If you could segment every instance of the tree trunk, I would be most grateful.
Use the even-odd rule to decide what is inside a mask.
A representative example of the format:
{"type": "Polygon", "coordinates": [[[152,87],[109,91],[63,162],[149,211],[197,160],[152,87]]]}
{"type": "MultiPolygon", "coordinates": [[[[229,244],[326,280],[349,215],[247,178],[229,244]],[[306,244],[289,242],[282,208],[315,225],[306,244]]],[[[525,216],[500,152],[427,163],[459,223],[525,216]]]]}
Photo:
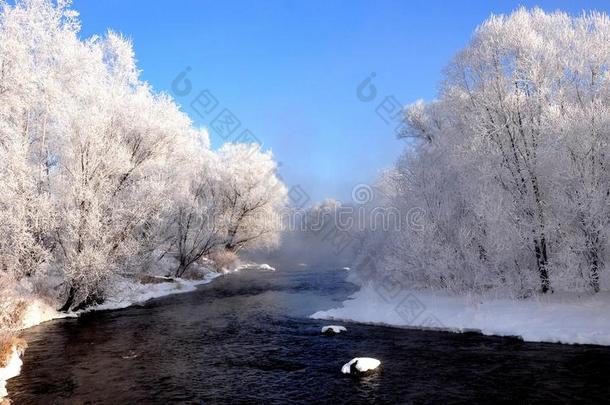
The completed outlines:
{"type": "Polygon", "coordinates": [[[537,261],[537,267],[541,283],[541,289],[542,293],[546,293],[551,290],[550,285],[550,281],[548,275],[548,260],[547,251],[546,240],[543,235],[539,241],[534,239],[535,249],[535,253],[537,261]]]}
{"type": "Polygon", "coordinates": [[[589,284],[593,289],[596,294],[600,291],[599,278],[599,260],[598,251],[595,247],[590,249],[589,256],[590,277],[589,284]]]}
{"type": "Polygon", "coordinates": [[[180,277],[185,273],[192,263],[193,262],[187,262],[187,260],[185,259],[180,259],[180,263],[175,273],[175,277],[179,278],[180,277]]]}
{"type": "Polygon", "coordinates": [[[79,311],[85,309],[90,306],[103,303],[104,299],[100,296],[96,294],[93,294],[80,303],[74,307],[73,311],[79,311]]]}
{"type": "Polygon", "coordinates": [[[237,231],[236,229],[231,229],[228,233],[227,240],[225,244],[225,249],[229,251],[234,251],[236,247],[234,243],[235,238],[237,231]]]}
{"type": "Polygon", "coordinates": [[[65,313],[69,312],[70,309],[74,303],[75,298],[76,294],[76,290],[74,286],[72,285],[71,285],[69,290],[67,299],[63,306],[59,309],[60,312],[64,312],[65,313]]]}

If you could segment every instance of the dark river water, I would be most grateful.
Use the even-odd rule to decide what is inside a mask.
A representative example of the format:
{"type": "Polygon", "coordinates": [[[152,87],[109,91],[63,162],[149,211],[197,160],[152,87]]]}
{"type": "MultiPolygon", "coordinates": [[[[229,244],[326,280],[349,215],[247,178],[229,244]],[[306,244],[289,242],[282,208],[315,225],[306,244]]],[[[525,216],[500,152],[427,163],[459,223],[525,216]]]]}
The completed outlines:
{"type": "Polygon", "coordinates": [[[348,329],[346,334],[333,337],[321,336],[320,329],[326,322],[308,319],[308,315],[318,310],[338,306],[356,287],[344,281],[345,271],[285,270],[275,272],[249,271],[222,277],[192,293],[175,295],[123,310],[87,314],[78,319],[57,320],[34,328],[25,334],[29,344],[21,376],[9,381],[8,388],[14,404],[92,403],[109,404],[192,403],[437,403],[460,402],[490,403],[507,402],[530,403],[550,401],[559,402],[602,402],[610,400],[610,348],[551,344],[532,344],[509,338],[484,337],[480,335],[410,330],[343,322],[348,329]],[[360,379],[342,375],[340,367],[356,355],[374,357],[382,360],[383,370],[375,375],[360,379]]]}

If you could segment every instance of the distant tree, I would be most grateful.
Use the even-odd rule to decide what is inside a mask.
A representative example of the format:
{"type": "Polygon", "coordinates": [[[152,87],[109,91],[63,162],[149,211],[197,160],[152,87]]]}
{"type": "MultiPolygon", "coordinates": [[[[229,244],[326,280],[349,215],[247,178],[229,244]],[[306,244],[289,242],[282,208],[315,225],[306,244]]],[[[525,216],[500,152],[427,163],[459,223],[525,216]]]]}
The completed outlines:
{"type": "Polygon", "coordinates": [[[218,152],[218,164],[220,168],[220,189],[224,224],[226,228],[225,249],[236,252],[242,249],[271,248],[278,245],[281,227],[281,211],[286,204],[287,190],[277,176],[277,166],[270,152],[261,152],[257,144],[226,144],[218,152]]]}

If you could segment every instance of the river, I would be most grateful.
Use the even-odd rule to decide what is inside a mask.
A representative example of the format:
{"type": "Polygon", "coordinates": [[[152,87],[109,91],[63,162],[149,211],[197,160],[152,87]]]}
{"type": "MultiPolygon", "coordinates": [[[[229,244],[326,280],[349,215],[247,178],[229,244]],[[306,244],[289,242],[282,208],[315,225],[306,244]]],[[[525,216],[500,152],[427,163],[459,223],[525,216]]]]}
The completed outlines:
{"type": "Polygon", "coordinates": [[[310,313],[339,305],[357,287],[345,281],[346,272],[337,270],[314,270],[298,268],[275,271],[246,271],[219,278],[195,292],[166,297],[123,310],[89,313],[77,319],[56,320],[28,330],[25,334],[29,347],[25,354],[22,375],[9,381],[8,388],[13,404],[92,403],[96,404],[155,403],[394,403],[586,401],[603,402],[610,397],[610,347],[525,343],[517,339],[442,332],[410,330],[342,322],[349,329],[346,334],[330,337],[320,335],[320,328],[328,322],[309,319],[310,313]],[[342,375],[339,368],[356,355],[374,357],[382,360],[383,370],[375,375],[359,379],[342,375]]]}

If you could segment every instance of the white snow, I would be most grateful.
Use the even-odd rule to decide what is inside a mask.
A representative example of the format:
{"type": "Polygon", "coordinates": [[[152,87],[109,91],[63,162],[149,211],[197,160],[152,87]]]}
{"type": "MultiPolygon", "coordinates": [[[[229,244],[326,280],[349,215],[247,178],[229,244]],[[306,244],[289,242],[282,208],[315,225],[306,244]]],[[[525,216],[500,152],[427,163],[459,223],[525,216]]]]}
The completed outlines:
{"type": "Polygon", "coordinates": [[[348,271],[352,269],[349,267],[342,267],[342,270],[348,271]]]}
{"type": "Polygon", "coordinates": [[[370,370],[374,370],[380,366],[381,362],[377,359],[365,357],[357,357],[342,366],[341,371],[344,374],[351,374],[351,367],[355,362],[355,368],[360,372],[366,372],[370,370]]]}
{"type": "Polygon", "coordinates": [[[155,277],[164,281],[156,284],[143,284],[134,279],[118,276],[113,282],[113,288],[103,304],[90,307],[83,311],[87,312],[101,310],[123,309],[133,305],[142,304],[149,300],[175,294],[195,291],[198,286],[210,283],[214,279],[222,275],[243,270],[275,271],[276,269],[268,264],[246,263],[238,266],[233,269],[225,269],[221,272],[212,271],[210,265],[199,267],[198,272],[204,276],[197,280],[190,280],[179,278],[173,278],[157,276],[155,277]]]}
{"type": "Polygon", "coordinates": [[[31,301],[28,306],[21,324],[21,329],[26,329],[43,323],[51,320],[75,316],[76,315],[61,313],[47,303],[40,299],[36,298],[31,301]]]}
{"type": "Polygon", "coordinates": [[[18,348],[14,348],[8,361],[6,367],[0,368],[0,403],[2,398],[7,396],[8,394],[6,390],[6,382],[11,378],[18,376],[20,373],[23,363],[21,359],[21,352],[18,348]]]}
{"type": "Polygon", "coordinates": [[[247,263],[246,264],[242,264],[236,267],[234,271],[249,270],[253,270],[272,271],[276,271],[276,269],[268,264],[264,263],[265,264],[247,263]]]}
{"type": "Polygon", "coordinates": [[[321,332],[322,333],[327,333],[328,331],[332,331],[333,333],[338,334],[342,332],[346,332],[347,330],[344,326],[334,325],[330,325],[322,327],[321,332]]]}
{"type": "Polygon", "coordinates": [[[133,305],[142,304],[152,299],[182,293],[191,292],[196,290],[197,286],[207,284],[222,274],[210,272],[203,279],[197,280],[187,280],[179,278],[166,278],[167,281],[155,284],[143,284],[135,280],[118,276],[111,293],[102,304],[85,309],[83,312],[87,312],[101,310],[110,310],[127,308],[133,305]]]}
{"type": "Polygon", "coordinates": [[[556,342],[572,344],[587,344],[610,345],[610,292],[604,292],[593,295],[580,295],[564,293],[557,293],[524,300],[459,296],[427,291],[412,291],[392,292],[367,286],[354,294],[338,308],[317,312],[310,317],[318,319],[343,320],[427,329],[437,329],[459,332],[474,330],[486,335],[519,336],[525,341],[538,342],[556,342]]]}

